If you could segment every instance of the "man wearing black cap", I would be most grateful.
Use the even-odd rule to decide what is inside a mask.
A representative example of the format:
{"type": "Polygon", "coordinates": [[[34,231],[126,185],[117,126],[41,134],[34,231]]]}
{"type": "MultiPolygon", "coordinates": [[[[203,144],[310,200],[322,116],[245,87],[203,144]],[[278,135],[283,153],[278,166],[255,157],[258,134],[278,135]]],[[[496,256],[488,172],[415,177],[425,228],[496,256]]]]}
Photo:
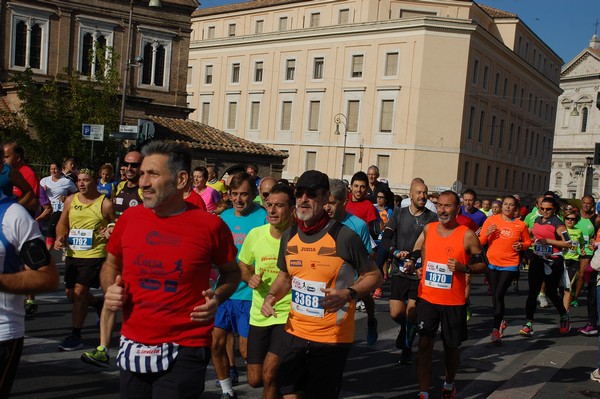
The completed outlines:
{"type": "Polygon", "coordinates": [[[326,174],[313,170],[303,173],[296,184],[296,202],[298,225],[290,228],[282,236],[278,260],[279,274],[265,298],[261,312],[266,317],[278,317],[272,306],[292,290],[291,309],[286,326],[286,331],[281,350],[282,359],[278,373],[278,386],[280,395],[297,395],[300,391],[308,398],[320,397],[335,398],[339,396],[347,355],[354,338],[354,316],[356,299],[368,294],[381,284],[382,276],[358,236],[348,228],[330,218],[324,208],[329,198],[329,181],[326,174]],[[358,280],[353,279],[357,272],[360,276],[358,280]]]}

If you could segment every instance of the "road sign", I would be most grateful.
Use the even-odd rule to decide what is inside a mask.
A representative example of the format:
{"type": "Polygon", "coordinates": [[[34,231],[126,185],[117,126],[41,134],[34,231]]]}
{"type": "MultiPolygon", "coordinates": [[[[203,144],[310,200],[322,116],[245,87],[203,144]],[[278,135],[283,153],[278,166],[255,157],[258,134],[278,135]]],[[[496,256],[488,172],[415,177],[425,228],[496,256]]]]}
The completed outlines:
{"type": "Polygon", "coordinates": [[[135,140],[139,137],[137,132],[132,133],[130,132],[124,132],[126,133],[120,132],[112,132],[108,134],[110,138],[121,140],[135,140]]]}
{"type": "Polygon", "coordinates": [[[122,133],[135,133],[136,135],[136,137],[133,139],[137,138],[137,134],[139,130],[138,131],[139,127],[135,125],[120,125],[119,128],[119,132],[122,133]]]}
{"type": "Polygon", "coordinates": [[[82,124],[82,138],[85,140],[99,141],[103,141],[104,137],[104,125],[88,124],[82,124]]]}

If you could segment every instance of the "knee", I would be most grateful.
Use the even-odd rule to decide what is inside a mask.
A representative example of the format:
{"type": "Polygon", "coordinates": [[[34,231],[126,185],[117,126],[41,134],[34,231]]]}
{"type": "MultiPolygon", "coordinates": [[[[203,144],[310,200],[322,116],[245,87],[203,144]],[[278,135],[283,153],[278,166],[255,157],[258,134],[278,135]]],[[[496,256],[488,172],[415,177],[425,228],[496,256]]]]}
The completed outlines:
{"type": "Polygon", "coordinates": [[[248,384],[253,388],[259,388],[263,386],[263,382],[259,376],[251,374],[248,374],[248,384]]]}
{"type": "Polygon", "coordinates": [[[73,291],[73,299],[76,301],[80,302],[87,298],[87,294],[89,290],[85,287],[80,285],[76,285],[75,289],[73,291]]]}
{"type": "Polygon", "coordinates": [[[224,330],[222,334],[221,331],[217,332],[217,329],[214,329],[213,332],[212,351],[216,353],[221,353],[225,352],[227,339],[227,334],[224,330]]]}

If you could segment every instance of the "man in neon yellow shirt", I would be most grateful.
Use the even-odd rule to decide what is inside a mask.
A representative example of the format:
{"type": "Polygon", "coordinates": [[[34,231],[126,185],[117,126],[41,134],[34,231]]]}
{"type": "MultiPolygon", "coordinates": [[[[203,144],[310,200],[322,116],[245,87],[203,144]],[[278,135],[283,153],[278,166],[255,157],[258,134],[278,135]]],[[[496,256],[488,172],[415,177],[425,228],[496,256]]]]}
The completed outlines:
{"type": "Polygon", "coordinates": [[[247,236],[239,254],[239,264],[243,280],[253,289],[247,352],[248,383],[255,388],[264,385],[262,398],[277,398],[276,376],[279,361],[278,350],[281,338],[284,333],[288,314],[290,310],[291,291],[275,305],[276,318],[263,316],[260,311],[265,298],[269,293],[272,284],[279,272],[277,261],[282,233],[294,222],[294,213],[295,197],[291,187],[281,184],[277,184],[271,188],[270,193],[265,202],[268,224],[252,229],[247,236]]]}

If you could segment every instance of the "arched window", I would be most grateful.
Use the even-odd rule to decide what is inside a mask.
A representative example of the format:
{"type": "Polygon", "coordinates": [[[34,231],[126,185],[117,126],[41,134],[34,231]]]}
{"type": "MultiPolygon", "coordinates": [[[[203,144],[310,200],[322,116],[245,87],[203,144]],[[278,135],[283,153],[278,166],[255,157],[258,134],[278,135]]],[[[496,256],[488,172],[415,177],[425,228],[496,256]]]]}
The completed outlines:
{"type": "Polygon", "coordinates": [[[581,132],[586,132],[587,128],[588,114],[588,109],[587,107],[583,107],[581,111],[581,132]]]}
{"type": "Polygon", "coordinates": [[[562,178],[563,176],[561,172],[557,172],[556,174],[556,178],[555,185],[558,187],[562,186],[562,178]]]}

